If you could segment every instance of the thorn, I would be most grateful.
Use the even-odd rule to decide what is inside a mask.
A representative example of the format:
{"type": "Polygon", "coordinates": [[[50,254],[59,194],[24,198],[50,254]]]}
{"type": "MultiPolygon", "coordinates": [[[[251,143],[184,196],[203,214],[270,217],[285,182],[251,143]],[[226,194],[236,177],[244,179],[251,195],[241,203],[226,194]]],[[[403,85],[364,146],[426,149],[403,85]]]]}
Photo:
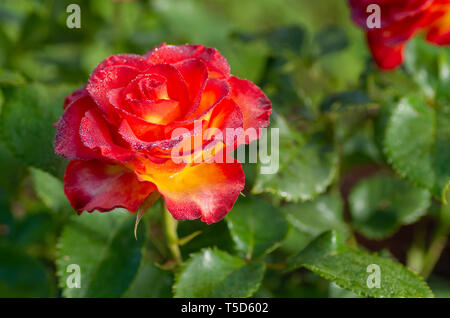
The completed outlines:
{"type": "Polygon", "coordinates": [[[136,221],[134,229],[134,234],[136,241],[137,239],[137,229],[140,222],[144,214],[150,206],[151,206],[157,201],[160,196],[159,192],[154,191],[153,193],[148,196],[145,200],[139,207],[137,211],[136,221]]]}
{"type": "Polygon", "coordinates": [[[134,229],[134,234],[136,241],[137,239],[137,229],[140,222],[145,212],[145,209],[140,207],[139,208],[137,214],[136,221],[134,229]]]}
{"type": "Polygon", "coordinates": [[[178,245],[182,246],[186,244],[196,237],[202,233],[202,231],[198,231],[191,233],[191,234],[179,239],[177,243],[178,243],[178,245]]]}

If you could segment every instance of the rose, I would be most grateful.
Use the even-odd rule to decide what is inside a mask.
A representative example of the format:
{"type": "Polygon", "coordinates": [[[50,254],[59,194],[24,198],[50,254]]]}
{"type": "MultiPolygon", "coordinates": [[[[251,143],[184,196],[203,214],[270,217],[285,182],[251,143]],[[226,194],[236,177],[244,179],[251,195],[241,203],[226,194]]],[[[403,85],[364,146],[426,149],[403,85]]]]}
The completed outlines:
{"type": "Polygon", "coordinates": [[[374,58],[379,67],[386,70],[393,69],[399,66],[403,61],[403,52],[407,41],[420,31],[425,32],[427,41],[438,45],[446,45],[450,44],[450,4],[449,0],[348,0],[352,10],[352,18],[359,26],[366,30],[368,43],[374,58]],[[372,4],[377,4],[380,8],[381,27],[369,29],[367,20],[370,15],[367,11],[368,6],[372,4]]]}
{"type": "Polygon", "coordinates": [[[209,224],[221,220],[231,209],[244,186],[244,174],[240,163],[225,152],[258,138],[262,128],[268,125],[271,112],[271,103],[261,90],[252,82],[232,76],[227,61],[217,50],[199,45],[189,45],[175,46],[163,44],[142,56],[125,54],[111,56],[98,65],[90,76],[87,84],[67,97],[64,103],[64,114],[58,122],[54,147],[56,153],[70,160],[66,169],[64,180],[65,192],[71,204],[78,212],[98,210],[104,212],[120,206],[134,212],[150,195],[159,193],[164,198],[167,208],[176,220],[200,218],[209,224]],[[223,132],[221,137],[207,134],[200,148],[195,148],[188,154],[179,154],[187,160],[172,160],[173,148],[191,144],[194,138],[209,128],[223,132]],[[237,134],[231,138],[226,137],[226,128],[239,131],[255,129],[257,134],[247,138],[237,134]],[[177,129],[191,134],[173,134],[177,129]],[[204,159],[199,163],[192,158],[200,156],[204,159]],[[215,160],[219,155],[223,160],[215,160]],[[200,122],[201,132],[197,129],[200,122]]]}

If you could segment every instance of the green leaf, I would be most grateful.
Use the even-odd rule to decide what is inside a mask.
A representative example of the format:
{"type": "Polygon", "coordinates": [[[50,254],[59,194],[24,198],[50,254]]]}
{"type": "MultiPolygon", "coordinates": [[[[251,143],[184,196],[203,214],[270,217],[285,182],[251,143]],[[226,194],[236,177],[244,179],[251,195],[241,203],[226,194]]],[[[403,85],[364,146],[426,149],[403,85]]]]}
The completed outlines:
{"type": "Polygon", "coordinates": [[[432,276],[431,276],[428,282],[430,287],[433,291],[437,298],[450,298],[450,280],[447,279],[442,277],[432,276]]]}
{"type": "Polygon", "coordinates": [[[448,90],[450,83],[450,52],[447,48],[442,48],[429,44],[419,37],[409,42],[407,48],[405,56],[405,67],[408,72],[417,83],[427,97],[434,99],[442,99],[448,101],[450,97],[448,90]]]}
{"type": "Polygon", "coordinates": [[[359,90],[351,90],[333,94],[326,97],[321,103],[320,108],[322,112],[336,111],[347,110],[351,107],[364,109],[371,101],[366,92],[359,90]]]}
{"type": "Polygon", "coordinates": [[[392,235],[400,226],[410,224],[415,222],[426,213],[426,211],[430,204],[430,194],[426,189],[418,188],[411,185],[408,181],[389,176],[376,176],[364,180],[359,183],[353,188],[349,198],[349,205],[354,227],[366,237],[374,239],[381,239],[392,235]]]}
{"type": "Polygon", "coordinates": [[[62,112],[62,105],[65,96],[71,92],[73,88],[65,86],[61,87],[50,87],[39,84],[28,84],[23,86],[15,87],[5,91],[5,101],[0,119],[0,127],[3,139],[7,145],[15,155],[25,163],[49,172],[57,176],[62,177],[65,165],[65,161],[54,153],[53,144],[55,133],[55,127],[52,125],[58,120],[59,116],[62,112]]]}
{"type": "MultiPolygon", "coordinates": [[[[279,147],[274,147],[271,154],[272,158],[278,156],[280,162],[279,169],[276,173],[268,174],[262,174],[260,169],[252,193],[257,194],[267,192],[272,193],[288,201],[310,200],[319,194],[324,192],[331,183],[337,171],[338,157],[332,146],[328,145],[323,142],[323,138],[311,138],[308,142],[304,143],[304,137],[294,130],[289,127],[283,118],[277,117],[274,122],[272,128],[278,128],[280,141],[279,147]]],[[[266,144],[264,138],[259,146],[267,149],[271,149],[270,145],[266,144]]],[[[272,140],[269,136],[266,140],[272,140]]]]}
{"type": "Polygon", "coordinates": [[[265,36],[270,46],[274,52],[278,53],[282,50],[289,50],[295,53],[299,54],[302,48],[306,38],[306,33],[304,29],[296,25],[291,26],[283,27],[270,32],[265,36]]]}
{"type": "Polygon", "coordinates": [[[350,290],[360,296],[377,297],[433,297],[432,292],[423,280],[417,275],[402,265],[390,259],[352,249],[344,243],[339,233],[335,231],[331,231],[323,234],[315,240],[306,248],[296,256],[290,259],[287,264],[287,270],[292,270],[302,267],[306,268],[323,277],[335,283],[340,287],[350,290]],[[368,267],[373,264],[379,267],[380,281],[379,288],[372,286],[374,288],[369,288],[369,283],[373,283],[373,275],[377,274],[368,267]]]}
{"type": "Polygon", "coordinates": [[[415,81],[413,77],[402,69],[400,68],[389,72],[377,71],[368,73],[366,81],[367,83],[367,88],[366,90],[369,96],[374,103],[379,103],[380,111],[379,115],[383,116],[385,112],[383,111],[391,108],[392,103],[405,96],[409,96],[413,92],[421,92],[421,86],[415,81]]]}
{"type": "Polygon", "coordinates": [[[224,298],[249,297],[258,290],[264,275],[265,270],[265,266],[262,262],[247,263],[239,258],[217,249],[204,249],[199,252],[191,255],[191,257],[185,264],[177,276],[174,288],[175,297],[211,297],[224,298]]]}
{"type": "Polygon", "coordinates": [[[334,229],[344,234],[348,229],[343,217],[343,204],[340,198],[336,195],[325,194],[318,197],[312,201],[294,204],[289,204],[283,207],[283,209],[289,222],[296,228],[312,236],[316,236],[328,230],[334,229]]]}
{"type": "Polygon", "coordinates": [[[329,298],[360,298],[359,296],[352,292],[346,289],[344,289],[336,285],[335,283],[331,282],[328,287],[329,298]]]}
{"type": "Polygon", "coordinates": [[[333,229],[338,231],[345,236],[348,234],[348,227],[345,222],[343,216],[343,203],[341,199],[338,195],[330,194],[324,194],[311,201],[300,203],[295,203],[285,205],[281,208],[292,227],[292,229],[289,234],[283,245],[283,249],[289,253],[298,253],[320,234],[333,229]]]}
{"type": "Polygon", "coordinates": [[[19,297],[53,297],[55,292],[50,274],[44,265],[40,262],[24,253],[16,247],[8,246],[0,246],[0,297],[6,297],[10,298],[19,297]]]}
{"type": "Polygon", "coordinates": [[[25,83],[25,79],[20,73],[0,68],[0,86],[5,85],[21,85],[25,83]]]}
{"type": "Polygon", "coordinates": [[[183,258],[188,258],[190,254],[197,252],[202,249],[207,247],[214,246],[223,251],[234,253],[234,243],[232,239],[226,222],[220,222],[209,225],[199,220],[188,220],[184,221],[178,222],[178,236],[181,238],[186,237],[196,232],[202,232],[200,234],[184,245],[180,246],[183,258]]]}
{"type": "Polygon", "coordinates": [[[320,56],[331,54],[341,51],[345,49],[349,46],[350,42],[345,29],[336,26],[332,26],[320,31],[315,37],[315,41],[319,51],[318,54],[320,56]]]}
{"type": "Polygon", "coordinates": [[[232,237],[235,244],[235,249],[248,259],[260,257],[274,250],[284,238],[288,231],[288,224],[282,213],[268,202],[252,196],[248,198],[239,198],[232,211],[227,215],[226,220],[232,237]]]}
{"type": "Polygon", "coordinates": [[[53,234],[57,228],[55,225],[55,223],[50,214],[46,213],[40,213],[32,214],[34,212],[28,211],[31,215],[29,215],[25,218],[19,222],[15,223],[10,229],[9,240],[19,246],[27,247],[31,245],[36,246],[40,244],[44,245],[49,239],[53,240],[53,234]]]}
{"type": "Polygon", "coordinates": [[[414,183],[420,186],[427,188],[436,197],[441,198],[444,188],[450,180],[450,146],[450,110],[443,108],[437,111],[426,104],[421,98],[415,97],[409,97],[401,100],[394,108],[387,125],[385,140],[385,152],[389,161],[397,172],[402,176],[407,178],[414,183]]]}
{"type": "Polygon", "coordinates": [[[37,195],[44,203],[48,207],[55,212],[60,212],[63,210],[69,211],[73,211],[65,194],[64,189],[63,182],[50,174],[43,171],[39,169],[31,168],[30,171],[32,179],[34,184],[34,188],[37,195]]]}
{"type": "Polygon", "coordinates": [[[126,290],[137,272],[141,256],[141,245],[142,239],[134,240],[133,229],[135,219],[130,213],[116,210],[112,212],[104,213],[95,212],[91,214],[85,213],[80,216],[73,216],[72,221],[64,229],[58,245],[57,273],[64,297],[120,297],[126,290]],[[68,288],[66,281],[72,273],[67,271],[67,265],[76,264],[80,267],[81,275],[81,288],[68,288]]]}
{"type": "Polygon", "coordinates": [[[0,172],[1,170],[0,179],[0,196],[4,195],[12,199],[13,195],[17,188],[20,184],[22,179],[26,174],[27,169],[20,161],[16,159],[6,146],[2,139],[0,142],[0,172]]]}
{"type": "Polygon", "coordinates": [[[143,261],[140,266],[136,276],[126,292],[122,297],[129,298],[168,298],[172,297],[171,287],[173,283],[173,279],[170,273],[159,268],[149,262],[143,261]]]}

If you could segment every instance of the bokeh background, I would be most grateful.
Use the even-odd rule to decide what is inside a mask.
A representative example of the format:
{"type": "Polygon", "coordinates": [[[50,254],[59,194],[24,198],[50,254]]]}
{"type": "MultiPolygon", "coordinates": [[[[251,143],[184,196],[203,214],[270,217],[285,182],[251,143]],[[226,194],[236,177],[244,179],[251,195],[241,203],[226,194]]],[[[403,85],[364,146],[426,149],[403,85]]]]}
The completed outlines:
{"type": "MultiPolygon", "coordinates": [[[[231,254],[239,254],[230,224],[238,223],[240,213],[261,212],[256,227],[271,223],[273,213],[283,216],[270,249],[275,251],[263,257],[269,265],[254,297],[354,297],[353,293],[305,269],[286,274],[276,266],[308,245],[319,234],[331,229],[346,233],[351,246],[395,259],[419,271],[434,230],[438,226],[439,202],[427,192],[397,177],[384,156],[382,141],[387,107],[380,107],[380,99],[386,104],[417,88],[404,68],[390,73],[377,72],[366,46],[364,35],[352,22],[345,0],[169,0],[125,1],[96,0],[1,0],[0,5],[0,103],[1,107],[0,172],[0,297],[126,296],[133,297],[172,297],[173,273],[157,265],[165,262],[157,209],[150,210],[136,242],[133,236],[134,217],[123,211],[115,211],[124,219],[117,221],[106,214],[76,215],[64,196],[62,181],[65,161],[53,155],[54,123],[61,114],[63,97],[84,83],[97,64],[110,55],[120,53],[143,54],[160,43],[176,44],[197,43],[216,48],[227,58],[233,74],[257,83],[273,102],[272,126],[281,128],[280,174],[266,178],[258,175],[258,165],[246,164],[246,197],[241,197],[231,213],[237,216],[209,226],[197,221],[179,222],[178,236],[198,235],[180,248],[184,259],[204,248],[216,247],[231,254]],[[66,276],[65,265],[76,261],[83,262],[90,268],[85,274],[90,290],[70,290],[64,287],[66,276]],[[81,29],[68,29],[66,7],[73,2],[81,7],[81,29]],[[369,214],[361,223],[357,213],[369,214]]],[[[450,296],[450,249],[444,247],[427,281],[437,296],[450,296]]]]}

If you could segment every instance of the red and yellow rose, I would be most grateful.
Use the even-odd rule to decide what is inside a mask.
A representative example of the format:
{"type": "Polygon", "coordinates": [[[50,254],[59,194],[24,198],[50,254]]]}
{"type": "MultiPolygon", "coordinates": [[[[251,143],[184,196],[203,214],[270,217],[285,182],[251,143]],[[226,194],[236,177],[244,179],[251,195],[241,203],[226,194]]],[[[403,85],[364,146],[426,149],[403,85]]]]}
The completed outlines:
{"type": "Polygon", "coordinates": [[[352,10],[352,18],[360,27],[366,30],[368,43],[374,58],[379,67],[386,70],[393,69],[402,64],[404,48],[408,40],[421,31],[426,34],[426,41],[439,45],[446,45],[450,44],[450,0],[348,0],[352,10]],[[381,27],[370,29],[367,24],[367,18],[371,15],[367,11],[368,6],[372,4],[377,4],[380,8],[381,27]]]}
{"type": "Polygon", "coordinates": [[[68,96],[64,103],[64,114],[58,122],[54,147],[56,153],[70,160],[64,176],[65,192],[72,206],[78,211],[108,211],[120,206],[134,212],[153,193],[159,193],[164,199],[168,209],[177,220],[201,218],[203,222],[212,223],[221,220],[230,210],[244,186],[244,175],[241,164],[219,149],[233,149],[242,144],[252,142],[251,138],[242,138],[236,135],[232,140],[225,137],[227,127],[239,130],[254,129],[258,132],[254,139],[259,137],[262,128],[268,125],[271,112],[271,103],[261,90],[252,82],[232,76],[227,61],[217,50],[199,45],[189,45],[175,46],[163,44],[143,56],[124,54],[111,56],[98,65],[91,75],[86,85],[68,96]],[[222,138],[210,135],[202,139],[202,147],[193,148],[187,159],[180,161],[172,160],[173,149],[183,144],[191,145],[195,136],[211,128],[223,131],[222,138]],[[190,133],[173,137],[173,131],[183,129],[190,133]],[[204,156],[200,164],[191,158],[204,156]],[[218,156],[223,156],[223,160],[209,160],[218,156]],[[200,132],[195,124],[200,122],[200,132]]]}

